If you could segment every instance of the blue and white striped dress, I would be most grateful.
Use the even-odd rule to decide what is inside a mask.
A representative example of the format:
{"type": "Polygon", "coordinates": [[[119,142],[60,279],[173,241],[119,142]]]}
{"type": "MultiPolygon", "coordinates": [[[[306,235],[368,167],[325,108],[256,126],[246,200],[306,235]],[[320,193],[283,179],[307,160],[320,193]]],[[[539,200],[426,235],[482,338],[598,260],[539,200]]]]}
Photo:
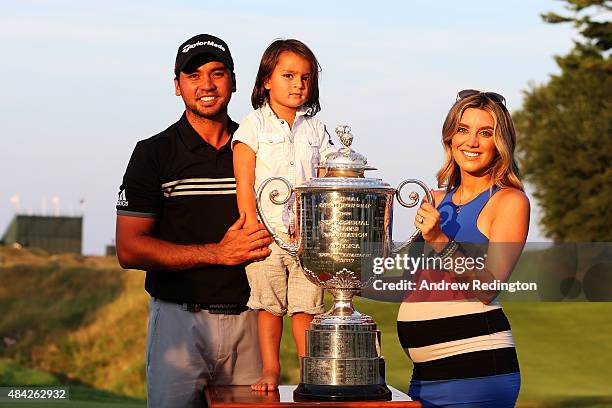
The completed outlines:
{"type": "MultiPolygon", "coordinates": [[[[495,408],[514,407],[520,387],[519,366],[510,325],[500,305],[495,300],[489,304],[467,300],[454,300],[434,302],[404,302],[400,307],[397,324],[399,338],[403,348],[414,363],[414,368],[408,395],[421,401],[424,407],[464,407],[495,408]]],[[[492,195],[498,191],[499,187],[493,187],[462,206],[459,212],[451,199],[454,189],[447,194],[437,208],[441,215],[441,229],[452,241],[487,244],[489,239],[477,229],[476,222],[479,214],[492,195]]]]}

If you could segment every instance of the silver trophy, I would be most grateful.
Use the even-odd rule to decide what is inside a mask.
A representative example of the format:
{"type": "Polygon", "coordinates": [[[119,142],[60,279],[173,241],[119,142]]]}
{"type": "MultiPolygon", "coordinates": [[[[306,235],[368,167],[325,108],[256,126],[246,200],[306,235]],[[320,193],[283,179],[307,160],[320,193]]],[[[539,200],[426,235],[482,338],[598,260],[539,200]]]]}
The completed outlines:
{"type": "Polygon", "coordinates": [[[409,194],[410,202],[403,201],[400,192],[406,184],[417,184],[424,190],[429,202],[434,202],[429,189],[422,181],[412,179],[403,181],[396,189],[379,179],[364,177],[364,171],[376,169],[367,165],[367,159],[350,148],[353,139],[349,126],[338,126],[336,132],[344,147],[328,155],[318,167],[326,170],[324,177],[316,177],[295,188],[286,178],[276,177],[266,179],[260,186],[256,195],[257,208],[260,218],[278,246],[296,258],[310,281],[328,290],[334,298],[332,309],[323,314],[315,316],[306,335],[306,356],[301,359],[301,382],[293,395],[297,400],[312,399],[346,401],[355,400],[390,400],[391,394],[385,383],[384,374],[385,368],[380,346],[380,332],[372,318],[355,310],[352,303],[353,296],[373,281],[373,258],[386,257],[403,249],[417,238],[418,231],[401,245],[395,247],[392,242],[392,217],[394,196],[403,207],[415,207],[421,198],[415,191],[409,194]],[[293,198],[287,207],[295,207],[295,240],[291,243],[284,242],[273,230],[262,209],[261,196],[268,191],[270,201],[277,205],[286,205],[293,198]],[[284,198],[277,189],[271,190],[266,186],[275,181],[282,181],[286,186],[284,198]]]}

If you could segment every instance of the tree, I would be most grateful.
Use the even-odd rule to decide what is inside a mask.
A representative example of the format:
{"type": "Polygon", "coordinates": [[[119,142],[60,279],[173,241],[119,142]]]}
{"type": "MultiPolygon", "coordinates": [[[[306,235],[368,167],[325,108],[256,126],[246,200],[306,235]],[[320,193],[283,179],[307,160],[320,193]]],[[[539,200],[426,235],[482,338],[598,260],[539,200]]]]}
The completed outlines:
{"type": "Polygon", "coordinates": [[[562,73],[552,76],[547,84],[537,85],[531,84],[524,94],[523,107],[514,115],[518,136],[518,158],[523,175],[535,188],[534,195],[544,213],[541,222],[546,234],[556,241],[575,242],[612,241],[612,139],[611,135],[612,109],[612,66],[609,53],[612,43],[612,24],[601,17],[609,17],[612,10],[612,2],[604,0],[565,0],[568,4],[566,8],[574,14],[569,17],[550,13],[542,16],[545,21],[552,24],[572,22],[582,36],[568,55],[554,57],[562,73]]]}

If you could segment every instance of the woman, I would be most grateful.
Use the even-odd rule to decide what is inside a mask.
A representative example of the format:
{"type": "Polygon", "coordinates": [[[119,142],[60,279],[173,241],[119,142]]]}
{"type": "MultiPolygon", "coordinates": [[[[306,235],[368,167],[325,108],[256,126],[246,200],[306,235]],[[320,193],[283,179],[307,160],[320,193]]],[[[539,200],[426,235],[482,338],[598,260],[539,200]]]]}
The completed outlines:
{"type": "MultiPolygon", "coordinates": [[[[444,275],[441,280],[452,282],[497,281],[506,279],[517,261],[527,236],[530,206],[518,176],[518,169],[513,156],[515,145],[515,130],[503,96],[495,93],[466,90],[460,92],[443,125],[442,140],[447,159],[437,175],[438,186],[445,186],[445,190],[434,192],[435,204],[423,203],[415,218],[415,225],[421,231],[424,241],[433,249],[433,258],[465,265],[465,261],[470,255],[467,243],[487,246],[484,267],[475,266],[463,274],[458,271],[425,271],[416,279],[421,280],[444,275]]],[[[402,304],[398,316],[398,332],[402,345],[415,364],[409,390],[410,397],[422,401],[424,407],[514,407],[520,387],[520,373],[509,322],[495,299],[496,293],[466,290],[433,294],[428,298],[409,295],[402,304]]]]}

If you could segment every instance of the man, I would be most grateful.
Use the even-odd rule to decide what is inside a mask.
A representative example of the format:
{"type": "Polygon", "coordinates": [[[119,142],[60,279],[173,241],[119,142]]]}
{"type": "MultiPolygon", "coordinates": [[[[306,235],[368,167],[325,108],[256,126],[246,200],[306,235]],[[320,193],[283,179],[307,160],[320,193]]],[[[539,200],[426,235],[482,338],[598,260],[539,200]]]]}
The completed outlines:
{"type": "Polygon", "coordinates": [[[238,125],[228,117],[227,106],[236,87],[233,62],[227,43],[217,37],[202,34],[189,39],[178,48],[175,69],[175,93],[184,101],[185,111],[180,120],[161,133],[137,143],[125,173],[117,205],[117,254],[122,267],[147,270],[145,288],[151,296],[146,358],[148,407],[175,407],[202,406],[202,389],[209,384],[250,384],[257,380],[262,368],[257,341],[257,313],[245,307],[250,292],[242,263],[268,257],[271,239],[261,224],[242,229],[246,216],[238,214],[232,161],[231,138],[238,125]]]}

